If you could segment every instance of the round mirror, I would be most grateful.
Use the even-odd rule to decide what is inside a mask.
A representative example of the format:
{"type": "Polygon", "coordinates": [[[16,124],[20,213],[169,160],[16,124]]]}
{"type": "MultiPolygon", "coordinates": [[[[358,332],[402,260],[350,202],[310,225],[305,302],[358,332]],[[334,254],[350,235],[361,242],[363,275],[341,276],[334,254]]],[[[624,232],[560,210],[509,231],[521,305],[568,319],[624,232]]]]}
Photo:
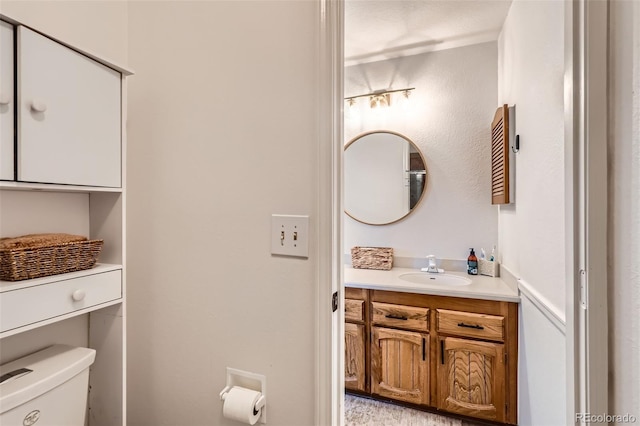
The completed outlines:
{"type": "Polygon", "coordinates": [[[421,153],[414,143],[403,135],[389,131],[374,131],[357,136],[345,146],[344,161],[344,191],[345,213],[357,221],[372,225],[385,225],[401,220],[409,214],[418,204],[422,198],[426,184],[426,164],[421,153]]]}

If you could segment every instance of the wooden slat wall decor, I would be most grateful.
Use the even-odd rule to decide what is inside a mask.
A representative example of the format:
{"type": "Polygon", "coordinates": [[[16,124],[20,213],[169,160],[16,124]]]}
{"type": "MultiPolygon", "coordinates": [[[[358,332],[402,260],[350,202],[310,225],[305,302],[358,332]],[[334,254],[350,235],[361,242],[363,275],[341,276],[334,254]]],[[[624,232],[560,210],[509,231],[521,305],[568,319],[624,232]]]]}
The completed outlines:
{"type": "Polygon", "coordinates": [[[507,103],[496,110],[491,127],[491,133],[492,137],[491,144],[491,176],[492,182],[491,186],[492,200],[492,204],[509,204],[509,149],[509,109],[507,103]]]}

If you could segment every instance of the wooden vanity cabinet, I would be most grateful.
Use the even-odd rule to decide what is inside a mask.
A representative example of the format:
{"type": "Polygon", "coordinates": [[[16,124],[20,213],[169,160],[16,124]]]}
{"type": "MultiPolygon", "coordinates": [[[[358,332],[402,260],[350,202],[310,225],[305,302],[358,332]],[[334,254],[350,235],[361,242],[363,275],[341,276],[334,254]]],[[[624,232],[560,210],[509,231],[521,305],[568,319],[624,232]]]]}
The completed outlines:
{"type": "MultiPolygon", "coordinates": [[[[347,289],[347,300],[355,300],[349,296],[351,290],[360,291],[358,300],[367,301],[369,318],[365,317],[365,335],[370,334],[369,356],[370,370],[366,373],[370,383],[367,393],[374,397],[408,403],[434,410],[480,419],[509,424],[517,424],[517,303],[373,290],[347,289]]],[[[346,380],[346,390],[353,389],[346,380]]],[[[355,321],[347,319],[347,327],[355,321]]],[[[355,351],[347,347],[347,353],[355,351]]]]}
{"type": "Polygon", "coordinates": [[[505,422],[508,407],[505,401],[505,382],[504,316],[481,314],[441,309],[437,309],[438,333],[463,337],[439,337],[440,359],[438,365],[438,408],[452,412],[495,421],[505,422]],[[480,342],[475,338],[486,340],[480,342]]]}
{"type": "Polygon", "coordinates": [[[441,337],[440,342],[440,363],[438,363],[438,408],[450,412],[504,423],[507,413],[507,407],[505,403],[505,375],[504,348],[503,344],[448,337],[441,337]]]}
{"type": "Polygon", "coordinates": [[[429,335],[428,308],[376,302],[371,302],[371,327],[372,331],[371,354],[371,393],[380,396],[417,404],[429,404],[429,365],[428,361],[429,335]]]}
{"type": "Polygon", "coordinates": [[[368,291],[363,289],[347,288],[345,292],[345,388],[353,391],[364,392],[368,391],[368,384],[367,380],[369,369],[369,357],[367,347],[369,334],[366,323],[368,318],[368,310],[367,306],[368,296],[368,291]]]}
{"type": "Polygon", "coordinates": [[[434,313],[438,337],[437,382],[437,409],[482,419],[511,424],[517,424],[517,303],[456,298],[441,298],[434,313]]]}

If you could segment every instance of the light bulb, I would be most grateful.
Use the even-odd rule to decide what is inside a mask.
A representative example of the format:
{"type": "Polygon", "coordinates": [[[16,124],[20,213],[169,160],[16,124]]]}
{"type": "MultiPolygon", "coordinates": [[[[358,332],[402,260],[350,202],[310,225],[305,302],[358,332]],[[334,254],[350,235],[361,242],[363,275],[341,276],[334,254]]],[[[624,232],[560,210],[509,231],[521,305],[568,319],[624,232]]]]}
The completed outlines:
{"type": "Polygon", "coordinates": [[[410,105],[410,101],[409,99],[410,95],[410,91],[408,90],[404,90],[399,94],[399,98],[397,102],[398,108],[403,112],[408,112],[410,105]]]}
{"type": "Polygon", "coordinates": [[[346,100],[345,114],[345,119],[352,120],[358,119],[359,117],[358,105],[356,104],[356,100],[352,98],[346,100]]]}
{"type": "Polygon", "coordinates": [[[383,93],[381,94],[377,94],[370,96],[370,107],[373,108],[387,107],[390,106],[390,94],[388,93],[383,93]]]}

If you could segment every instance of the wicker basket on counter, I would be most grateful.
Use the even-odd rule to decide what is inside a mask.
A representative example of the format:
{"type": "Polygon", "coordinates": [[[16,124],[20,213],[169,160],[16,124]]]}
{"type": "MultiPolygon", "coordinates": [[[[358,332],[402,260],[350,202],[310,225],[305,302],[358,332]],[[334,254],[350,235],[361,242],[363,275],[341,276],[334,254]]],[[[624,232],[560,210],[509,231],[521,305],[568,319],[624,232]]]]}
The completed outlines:
{"type": "Polygon", "coordinates": [[[386,247],[362,247],[356,246],[351,249],[352,263],[352,267],[358,269],[366,269],[389,270],[393,267],[393,249],[386,247]]]}
{"type": "Polygon", "coordinates": [[[83,270],[92,268],[95,264],[103,246],[104,240],[90,240],[82,236],[66,234],[53,234],[32,234],[14,238],[0,238],[0,280],[11,281],[17,281],[83,270]]]}

